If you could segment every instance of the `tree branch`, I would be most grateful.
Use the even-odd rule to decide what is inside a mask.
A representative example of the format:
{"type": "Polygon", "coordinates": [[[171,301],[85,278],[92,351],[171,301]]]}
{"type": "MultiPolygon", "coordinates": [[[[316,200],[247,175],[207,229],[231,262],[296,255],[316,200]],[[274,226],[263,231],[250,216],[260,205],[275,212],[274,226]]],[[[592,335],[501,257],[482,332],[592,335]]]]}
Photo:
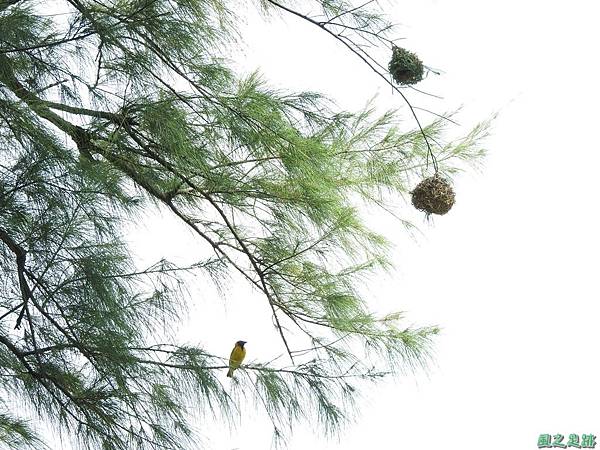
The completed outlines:
{"type": "MultiPolygon", "coordinates": [[[[51,47],[61,45],[67,43],[84,39],[96,33],[92,31],[80,35],[71,37],[67,37],[54,41],[43,43],[38,44],[26,47],[14,47],[13,45],[11,49],[4,50],[0,50],[0,54],[7,54],[19,52],[24,52],[38,49],[51,47]]],[[[2,9],[0,5],[0,12],[2,9]]],[[[8,43],[4,41],[0,42],[8,43]]]]}
{"type": "Polygon", "coordinates": [[[16,257],[17,272],[22,300],[22,309],[17,319],[15,328],[19,328],[25,312],[27,308],[27,303],[32,296],[32,292],[27,282],[25,275],[25,267],[27,255],[26,250],[13,240],[7,232],[7,231],[0,227],[0,240],[6,244],[16,257]]]}
{"type": "Polygon", "coordinates": [[[20,2],[22,0],[0,0],[0,12],[1,12],[7,9],[7,8],[20,2]]]}

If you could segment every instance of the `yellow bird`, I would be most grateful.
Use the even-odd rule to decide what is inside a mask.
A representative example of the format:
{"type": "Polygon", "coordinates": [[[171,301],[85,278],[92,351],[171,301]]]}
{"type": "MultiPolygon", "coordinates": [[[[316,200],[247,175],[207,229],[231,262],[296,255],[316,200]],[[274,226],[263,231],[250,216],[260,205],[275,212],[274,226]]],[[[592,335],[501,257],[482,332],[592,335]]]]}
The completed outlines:
{"type": "Polygon", "coordinates": [[[231,353],[229,361],[229,369],[226,377],[232,377],[234,370],[240,366],[244,359],[246,354],[246,350],[244,347],[247,341],[237,341],[231,353]]]}

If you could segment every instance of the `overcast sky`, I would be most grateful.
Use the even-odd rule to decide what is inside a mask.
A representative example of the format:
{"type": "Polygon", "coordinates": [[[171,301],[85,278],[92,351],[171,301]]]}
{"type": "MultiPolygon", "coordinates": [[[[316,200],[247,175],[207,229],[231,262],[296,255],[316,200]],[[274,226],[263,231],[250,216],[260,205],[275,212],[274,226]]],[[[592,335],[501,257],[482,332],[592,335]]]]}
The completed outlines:
{"type": "MultiPolygon", "coordinates": [[[[463,450],[536,449],[539,433],[600,433],[597,409],[599,394],[597,261],[599,242],[597,167],[600,150],[596,141],[599,67],[596,1],[555,1],[407,0],[382,3],[398,26],[402,45],[418,53],[427,65],[442,70],[442,75],[429,77],[419,87],[445,98],[438,100],[413,94],[412,102],[442,112],[462,107],[460,132],[466,133],[472,124],[500,112],[486,145],[491,151],[482,171],[466,173],[455,179],[457,202],[451,213],[430,223],[417,219],[423,235],[411,240],[396,221],[382,214],[377,220],[379,229],[395,243],[394,258],[397,271],[372,283],[373,307],[405,310],[410,324],[442,326],[443,332],[436,343],[436,362],[428,374],[420,373],[368,388],[359,403],[358,419],[338,439],[328,440],[300,427],[289,442],[289,450],[357,449],[463,450]]],[[[241,70],[260,69],[275,86],[320,91],[335,99],[343,108],[358,109],[376,94],[382,108],[403,106],[400,97],[327,35],[291,17],[264,25],[251,17],[243,29],[245,57],[235,62],[241,70]]],[[[233,286],[226,301],[216,300],[211,286],[200,285],[191,288],[196,300],[191,315],[194,319],[184,338],[227,356],[235,339],[248,340],[248,361],[267,361],[280,350],[266,302],[252,296],[247,287],[233,286]]],[[[140,228],[131,240],[143,246],[142,257],[150,261],[177,254],[180,260],[196,261],[201,248],[189,243],[190,233],[166,217],[140,228]]],[[[204,424],[200,430],[206,446],[216,449],[261,450],[271,446],[271,431],[267,420],[247,414],[233,434],[217,425],[204,424]]],[[[417,218],[409,205],[400,205],[409,217],[417,218]]],[[[412,126],[406,107],[403,112],[407,126],[412,126]]]]}

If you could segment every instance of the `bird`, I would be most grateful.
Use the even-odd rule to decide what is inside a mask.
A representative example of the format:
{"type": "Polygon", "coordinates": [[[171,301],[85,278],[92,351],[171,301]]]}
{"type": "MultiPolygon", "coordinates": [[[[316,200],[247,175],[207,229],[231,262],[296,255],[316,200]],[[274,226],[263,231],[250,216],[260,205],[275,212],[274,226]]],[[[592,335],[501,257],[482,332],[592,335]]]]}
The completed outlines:
{"type": "Polygon", "coordinates": [[[229,369],[227,373],[227,377],[232,377],[234,370],[238,368],[243,361],[245,357],[246,353],[246,349],[244,347],[247,341],[240,341],[242,340],[236,342],[234,347],[231,353],[229,361],[229,369]]]}

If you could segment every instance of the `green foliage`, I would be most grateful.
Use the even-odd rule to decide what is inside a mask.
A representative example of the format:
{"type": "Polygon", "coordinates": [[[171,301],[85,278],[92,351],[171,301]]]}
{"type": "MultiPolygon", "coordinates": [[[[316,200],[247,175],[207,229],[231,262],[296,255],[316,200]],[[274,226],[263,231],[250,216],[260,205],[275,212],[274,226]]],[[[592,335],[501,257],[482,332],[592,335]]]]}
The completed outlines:
{"type": "MultiPolygon", "coordinates": [[[[364,207],[386,207],[386,200],[406,194],[428,168],[429,142],[443,142],[444,118],[412,131],[400,131],[395,110],[377,116],[373,105],[355,113],[337,111],[328,99],[314,92],[293,93],[273,90],[258,72],[239,77],[219,57],[225,45],[236,42],[234,4],[218,0],[114,0],[107,2],[72,0],[56,3],[60,14],[44,16],[43,2],[0,1],[0,284],[0,391],[5,399],[25,404],[30,414],[58,428],[84,448],[121,449],[194,448],[196,439],[191,427],[203,414],[233,420],[240,394],[263,410],[272,419],[276,436],[284,437],[298,420],[316,421],[326,433],[335,433],[350,414],[358,389],[365,381],[425,366],[436,327],[407,328],[398,313],[379,318],[370,312],[362,285],[373,275],[389,268],[387,240],[364,225],[364,207]],[[264,295],[291,365],[276,362],[240,367],[231,390],[221,384],[226,361],[203,348],[181,346],[162,326],[179,320],[185,310],[185,280],[188,273],[203,273],[219,283],[234,272],[264,295]],[[145,269],[136,267],[123,235],[126,225],[148,210],[176,215],[214,255],[186,268],[162,260],[145,269]]],[[[321,0],[317,2],[329,23],[381,36],[390,28],[380,13],[339,0],[321,0]]],[[[484,124],[462,140],[440,145],[436,152],[441,171],[449,174],[482,156],[478,143],[487,130],[484,124]]],[[[12,448],[41,445],[27,424],[7,411],[0,415],[0,441],[12,448]]],[[[260,1],[266,12],[281,10],[278,2],[260,1]]]]}
{"type": "Polygon", "coordinates": [[[22,420],[18,419],[7,413],[0,413],[0,448],[13,450],[20,449],[40,449],[44,448],[44,444],[39,438],[31,429],[28,423],[22,420]]]}

